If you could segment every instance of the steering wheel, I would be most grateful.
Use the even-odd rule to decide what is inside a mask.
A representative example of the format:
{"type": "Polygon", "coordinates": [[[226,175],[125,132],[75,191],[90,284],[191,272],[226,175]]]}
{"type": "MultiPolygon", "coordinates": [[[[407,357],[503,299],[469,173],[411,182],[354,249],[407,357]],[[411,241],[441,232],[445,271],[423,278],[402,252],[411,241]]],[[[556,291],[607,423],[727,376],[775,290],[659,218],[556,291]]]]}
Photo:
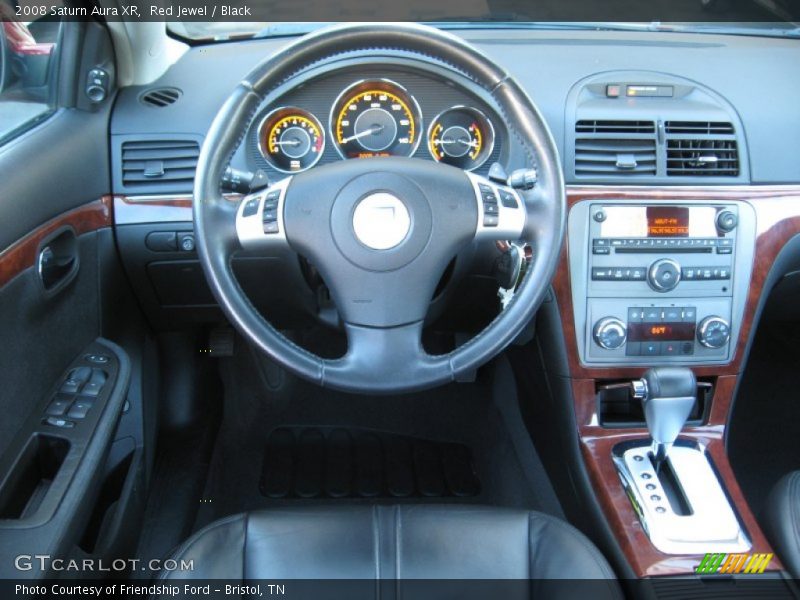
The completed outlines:
{"type": "Polygon", "coordinates": [[[548,128],[534,104],[510,75],[460,38],[434,28],[411,24],[357,24],[332,26],[307,35],[261,63],[234,90],[213,121],[201,151],[194,188],[193,211],[198,253],[211,289],[227,317],[245,338],[286,369],[321,386],[360,393],[391,393],[426,389],[455,379],[457,375],[480,366],[504,349],[534,316],[546,293],[556,268],[565,228],[565,191],[558,152],[548,128]],[[519,191],[447,165],[425,160],[389,157],[339,161],[290,176],[264,191],[246,197],[237,205],[224,197],[219,187],[222,175],[255,114],[269,93],[312,65],[357,51],[402,53],[422,61],[435,61],[461,73],[492,96],[510,132],[522,147],[538,179],[532,190],[519,191]],[[480,334],[448,354],[432,356],[424,351],[421,340],[423,322],[436,286],[452,257],[476,239],[523,240],[531,244],[534,257],[512,301],[480,334]],[[348,342],[345,356],[326,360],[299,347],[273,328],[250,303],[232,273],[231,258],[241,247],[279,252],[293,251],[306,257],[321,272],[343,320],[348,342]]]}

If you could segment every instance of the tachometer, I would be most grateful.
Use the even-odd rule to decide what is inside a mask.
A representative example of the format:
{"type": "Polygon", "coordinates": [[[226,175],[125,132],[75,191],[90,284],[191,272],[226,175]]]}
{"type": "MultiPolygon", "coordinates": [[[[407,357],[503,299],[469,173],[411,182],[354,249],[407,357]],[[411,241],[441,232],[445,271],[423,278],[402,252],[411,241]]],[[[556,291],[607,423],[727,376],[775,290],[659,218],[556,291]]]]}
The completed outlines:
{"type": "Polygon", "coordinates": [[[482,165],[492,152],[494,145],[494,131],[491,123],[486,116],[475,108],[460,106],[456,106],[445,111],[436,117],[431,124],[428,133],[428,147],[431,154],[437,161],[468,170],[472,170],[482,165]]]}
{"type": "Polygon", "coordinates": [[[309,168],[315,164],[321,157],[325,141],[323,128],[314,115],[302,109],[289,107],[275,109],[265,117],[259,129],[259,147],[265,159],[277,169],[284,172],[298,172],[309,168]]]}
{"type": "Polygon", "coordinates": [[[341,94],[332,108],[331,121],[332,134],[337,149],[343,158],[358,158],[380,156],[411,156],[419,144],[421,121],[420,112],[416,101],[399,84],[386,80],[372,80],[359,82],[348,88],[341,94]]]}

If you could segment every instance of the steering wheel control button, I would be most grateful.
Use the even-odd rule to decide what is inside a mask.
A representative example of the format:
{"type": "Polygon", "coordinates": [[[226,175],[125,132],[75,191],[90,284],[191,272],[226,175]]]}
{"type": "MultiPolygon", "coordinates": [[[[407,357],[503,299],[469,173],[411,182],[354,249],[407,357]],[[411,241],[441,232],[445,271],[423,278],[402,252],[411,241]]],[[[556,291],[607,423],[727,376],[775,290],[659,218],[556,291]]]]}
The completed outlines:
{"type": "Polygon", "coordinates": [[[650,267],[648,273],[648,283],[653,290],[660,292],[667,292],[672,290],[677,286],[681,279],[681,267],[677,262],[671,259],[661,259],[654,262],[650,267]]]}
{"type": "Polygon", "coordinates": [[[409,212],[404,203],[396,197],[386,192],[377,192],[362,199],[356,206],[353,216],[353,229],[359,241],[366,246],[375,250],[387,250],[398,246],[408,235],[411,228],[411,220],[409,212]]]}
{"type": "Polygon", "coordinates": [[[257,214],[260,202],[258,197],[246,201],[244,207],[242,215],[244,217],[248,217],[253,216],[257,214]]]}

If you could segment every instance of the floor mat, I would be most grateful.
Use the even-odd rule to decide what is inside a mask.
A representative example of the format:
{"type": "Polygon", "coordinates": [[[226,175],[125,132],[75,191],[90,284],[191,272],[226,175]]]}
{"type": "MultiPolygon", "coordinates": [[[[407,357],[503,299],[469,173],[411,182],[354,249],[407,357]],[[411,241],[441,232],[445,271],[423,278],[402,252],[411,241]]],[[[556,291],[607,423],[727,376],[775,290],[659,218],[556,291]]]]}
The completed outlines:
{"type": "Polygon", "coordinates": [[[470,448],[463,444],[435,441],[360,429],[300,427],[294,428],[281,427],[271,431],[266,443],[259,487],[262,495],[272,499],[293,498],[347,498],[472,497],[481,491],[470,448]]]}

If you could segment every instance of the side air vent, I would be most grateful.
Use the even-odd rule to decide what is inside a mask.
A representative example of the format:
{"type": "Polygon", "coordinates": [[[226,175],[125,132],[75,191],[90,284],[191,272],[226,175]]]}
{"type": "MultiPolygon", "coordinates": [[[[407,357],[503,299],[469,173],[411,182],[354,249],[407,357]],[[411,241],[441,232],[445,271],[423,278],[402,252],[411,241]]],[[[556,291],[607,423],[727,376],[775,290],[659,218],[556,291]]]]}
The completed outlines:
{"type": "Polygon", "coordinates": [[[667,139],[667,176],[702,176],[735,177],[739,175],[739,165],[737,144],[735,140],[697,139],[667,139]]]}
{"type": "Polygon", "coordinates": [[[735,129],[731,123],[723,122],[698,122],[676,121],[667,121],[665,124],[665,132],[668,134],[685,134],[708,135],[732,135],[735,129]]]}
{"type": "Polygon", "coordinates": [[[146,191],[157,187],[161,191],[191,191],[200,150],[198,142],[189,140],[182,141],[168,140],[143,140],[141,141],[127,141],[122,144],[122,156],[123,184],[127,189],[146,191]]]}
{"type": "Polygon", "coordinates": [[[576,133],[619,133],[652,134],[656,131],[653,121],[624,121],[602,120],[581,120],[576,123],[576,133]]]}
{"type": "Polygon", "coordinates": [[[593,176],[612,175],[616,176],[647,175],[656,175],[656,147],[654,139],[619,139],[577,138],[575,144],[575,175],[580,176],[593,176]]]}
{"type": "Polygon", "coordinates": [[[178,88],[156,88],[147,91],[140,96],[140,100],[144,105],[157,108],[162,108],[170,105],[176,102],[181,97],[182,93],[178,88]]]}

